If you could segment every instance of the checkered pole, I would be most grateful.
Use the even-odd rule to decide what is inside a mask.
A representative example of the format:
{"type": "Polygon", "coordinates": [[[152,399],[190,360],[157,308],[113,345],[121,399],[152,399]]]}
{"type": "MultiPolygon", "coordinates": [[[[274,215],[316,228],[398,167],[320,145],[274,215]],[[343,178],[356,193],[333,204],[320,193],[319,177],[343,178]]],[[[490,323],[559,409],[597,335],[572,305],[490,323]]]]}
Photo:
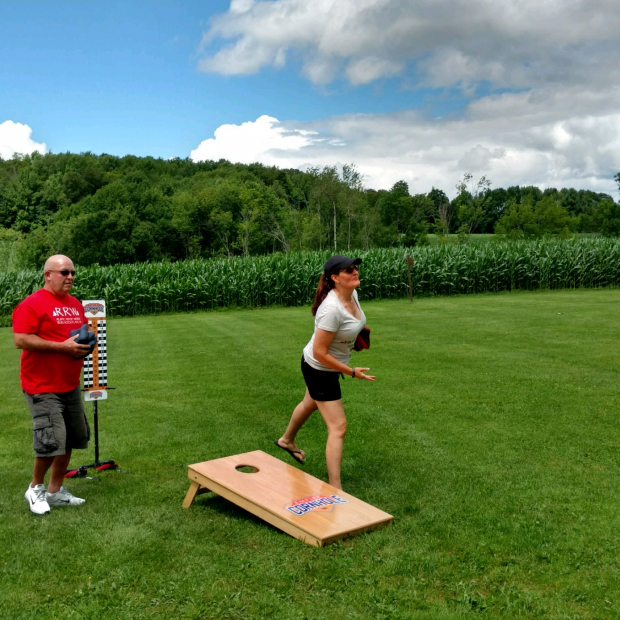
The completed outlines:
{"type": "Polygon", "coordinates": [[[99,456],[98,407],[98,400],[108,400],[108,390],[115,389],[108,387],[107,376],[107,341],[106,308],[104,300],[88,300],[83,302],[85,314],[91,330],[97,334],[97,345],[91,354],[85,358],[83,370],[84,394],[85,401],[93,401],[95,450],[95,462],[81,468],[95,468],[100,471],[106,469],[116,469],[118,464],[113,460],[101,462],[99,456]]]}

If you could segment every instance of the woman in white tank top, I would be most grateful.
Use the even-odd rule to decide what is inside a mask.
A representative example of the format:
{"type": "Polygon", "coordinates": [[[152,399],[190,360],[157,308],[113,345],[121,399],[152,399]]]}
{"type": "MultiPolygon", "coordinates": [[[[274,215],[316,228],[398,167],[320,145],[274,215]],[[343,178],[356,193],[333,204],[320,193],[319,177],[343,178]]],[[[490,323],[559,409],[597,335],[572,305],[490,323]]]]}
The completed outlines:
{"type": "Polygon", "coordinates": [[[305,396],[294,410],[285,433],[273,443],[287,452],[299,463],[304,464],[305,453],[296,446],[295,438],[299,430],[314,411],[319,410],[326,424],[328,431],[326,458],[329,482],[334,487],[342,489],[340,474],[344,440],[347,424],[341,397],[339,380],[342,373],[363,380],[374,381],[375,377],[366,375],[367,368],[347,366],[357,336],[365,324],[365,316],[359,304],[356,289],[359,284],[359,266],[362,260],[336,255],[327,260],[316,291],[312,312],[315,317],[315,329],[312,337],[304,349],[301,363],[303,376],[307,386],[305,396]]]}

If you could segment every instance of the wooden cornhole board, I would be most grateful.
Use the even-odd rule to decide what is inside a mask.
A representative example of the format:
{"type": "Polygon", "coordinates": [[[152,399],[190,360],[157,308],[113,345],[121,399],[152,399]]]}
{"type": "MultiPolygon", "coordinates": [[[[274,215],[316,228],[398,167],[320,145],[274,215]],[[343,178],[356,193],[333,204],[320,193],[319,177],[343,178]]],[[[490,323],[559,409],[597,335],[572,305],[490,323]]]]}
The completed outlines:
{"type": "Polygon", "coordinates": [[[259,450],[195,464],[189,466],[188,473],[191,484],[183,503],[183,508],[188,508],[198,493],[210,491],[216,493],[292,536],[312,545],[320,547],[345,537],[380,528],[394,521],[392,516],[276,458],[259,450]],[[244,466],[256,469],[255,473],[245,473],[235,468],[244,466]]]}

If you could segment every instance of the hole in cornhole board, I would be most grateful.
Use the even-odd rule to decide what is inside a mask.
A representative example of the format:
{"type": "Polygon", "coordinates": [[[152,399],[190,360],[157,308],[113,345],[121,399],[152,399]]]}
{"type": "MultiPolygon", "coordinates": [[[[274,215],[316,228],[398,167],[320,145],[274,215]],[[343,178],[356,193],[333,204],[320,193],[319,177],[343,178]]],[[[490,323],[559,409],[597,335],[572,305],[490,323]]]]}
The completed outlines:
{"type": "Polygon", "coordinates": [[[255,473],[259,472],[259,468],[249,465],[242,465],[240,464],[235,467],[236,470],[242,473],[249,473],[247,474],[255,473]]]}

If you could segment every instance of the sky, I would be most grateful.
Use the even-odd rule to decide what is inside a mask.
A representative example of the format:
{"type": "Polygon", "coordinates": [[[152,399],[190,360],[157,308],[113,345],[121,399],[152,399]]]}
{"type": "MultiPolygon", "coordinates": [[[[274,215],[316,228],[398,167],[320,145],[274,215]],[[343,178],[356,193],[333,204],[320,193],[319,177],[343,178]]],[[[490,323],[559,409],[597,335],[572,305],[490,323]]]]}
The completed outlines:
{"type": "Polygon", "coordinates": [[[144,156],[260,162],[282,168],[356,164],[367,188],[387,188],[404,179],[413,193],[425,193],[436,187],[454,197],[456,184],[466,173],[490,179],[493,187],[527,185],[589,189],[619,197],[615,176],[620,170],[620,1],[616,0],[270,0],[131,0],[90,3],[74,0],[15,2],[0,0],[0,156],[6,159],[19,152],[86,152],[144,156]]]}

